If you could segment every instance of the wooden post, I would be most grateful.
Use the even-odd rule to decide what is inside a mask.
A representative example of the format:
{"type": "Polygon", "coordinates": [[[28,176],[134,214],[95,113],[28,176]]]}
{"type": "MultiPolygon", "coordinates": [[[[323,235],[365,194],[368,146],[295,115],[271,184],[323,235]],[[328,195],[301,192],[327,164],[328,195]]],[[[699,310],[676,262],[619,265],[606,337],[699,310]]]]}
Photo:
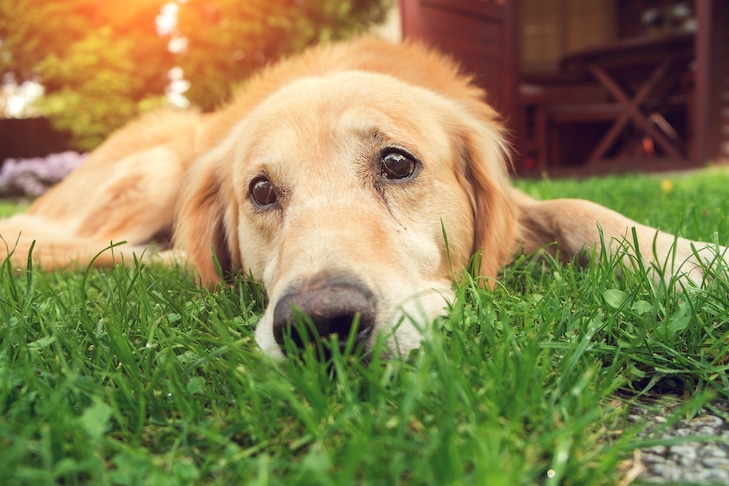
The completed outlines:
{"type": "Polygon", "coordinates": [[[696,0],[696,17],[698,25],[695,44],[695,89],[693,121],[693,137],[692,158],[694,163],[701,164],[726,154],[722,154],[722,138],[729,139],[729,135],[722,133],[722,126],[729,128],[729,120],[724,119],[727,115],[722,116],[722,108],[729,109],[729,101],[723,98],[729,93],[729,85],[722,85],[729,82],[729,49],[726,45],[726,30],[729,23],[729,14],[726,0],[696,0]]]}

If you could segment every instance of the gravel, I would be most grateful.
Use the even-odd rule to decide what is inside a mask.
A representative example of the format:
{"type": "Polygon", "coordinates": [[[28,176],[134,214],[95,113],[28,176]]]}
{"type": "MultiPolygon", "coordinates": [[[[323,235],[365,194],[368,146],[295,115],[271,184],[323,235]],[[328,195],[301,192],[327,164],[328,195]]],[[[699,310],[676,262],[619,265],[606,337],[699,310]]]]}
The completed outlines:
{"type": "Polygon", "coordinates": [[[650,424],[640,435],[647,439],[660,439],[689,438],[664,445],[656,445],[635,451],[631,469],[633,478],[623,484],[629,484],[634,478],[639,483],[662,484],[729,485],[729,423],[726,418],[729,417],[729,400],[712,404],[713,411],[704,408],[693,418],[680,421],[667,428],[665,416],[655,415],[651,410],[637,407],[631,408],[628,420],[637,423],[649,420],[650,424]],[[697,436],[704,436],[696,440],[691,439],[697,436]]]}

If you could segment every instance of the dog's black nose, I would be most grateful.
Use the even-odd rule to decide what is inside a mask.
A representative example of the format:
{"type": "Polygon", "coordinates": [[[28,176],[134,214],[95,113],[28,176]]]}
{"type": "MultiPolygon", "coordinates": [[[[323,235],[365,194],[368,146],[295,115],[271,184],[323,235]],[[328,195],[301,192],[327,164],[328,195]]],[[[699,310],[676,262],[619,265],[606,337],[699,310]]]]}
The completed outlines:
{"type": "Polygon", "coordinates": [[[328,277],[324,276],[315,278],[291,289],[277,303],[274,309],[274,318],[273,329],[275,340],[285,352],[284,339],[289,335],[300,351],[313,339],[320,339],[326,343],[335,334],[340,350],[344,350],[352,332],[357,333],[353,336],[355,348],[365,344],[369,338],[375,325],[376,306],[373,294],[366,286],[354,280],[328,277]],[[308,332],[302,321],[297,324],[296,317],[297,313],[306,314],[313,324],[313,332],[308,332]],[[353,326],[354,322],[358,323],[355,330],[353,326]]]}

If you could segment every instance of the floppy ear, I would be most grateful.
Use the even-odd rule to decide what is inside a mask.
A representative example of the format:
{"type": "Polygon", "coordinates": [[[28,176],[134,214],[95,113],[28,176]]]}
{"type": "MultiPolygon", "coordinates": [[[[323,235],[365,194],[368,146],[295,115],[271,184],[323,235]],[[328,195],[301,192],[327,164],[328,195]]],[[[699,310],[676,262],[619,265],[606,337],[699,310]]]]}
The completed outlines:
{"type": "Polygon", "coordinates": [[[511,200],[511,190],[508,169],[510,163],[508,143],[505,138],[505,131],[497,120],[497,115],[490,107],[484,105],[478,108],[478,116],[473,118],[469,117],[460,135],[463,143],[463,151],[465,182],[469,187],[474,214],[474,237],[473,252],[481,251],[481,263],[480,272],[493,290],[497,276],[502,266],[510,261],[515,245],[515,233],[514,217],[511,200]]]}
{"type": "Polygon", "coordinates": [[[241,268],[241,263],[237,232],[237,215],[236,200],[231,183],[229,152],[220,147],[206,154],[194,162],[187,172],[180,193],[175,218],[174,246],[185,251],[189,259],[199,271],[203,286],[211,287],[220,281],[215,259],[219,262],[224,277],[229,277],[241,268]]]}

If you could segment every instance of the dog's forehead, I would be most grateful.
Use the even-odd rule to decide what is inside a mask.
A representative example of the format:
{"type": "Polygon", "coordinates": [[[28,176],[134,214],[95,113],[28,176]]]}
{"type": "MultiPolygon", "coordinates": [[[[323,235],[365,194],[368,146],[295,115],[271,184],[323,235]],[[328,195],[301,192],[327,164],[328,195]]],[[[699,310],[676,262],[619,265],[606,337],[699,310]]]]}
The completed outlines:
{"type": "Polygon", "coordinates": [[[443,119],[454,111],[449,101],[434,93],[382,74],[355,71],[301,79],[276,92],[263,102],[249,118],[249,127],[253,132],[253,156],[273,160],[293,156],[335,161],[342,155],[350,156],[368,144],[374,150],[387,145],[404,146],[419,155],[425,151],[432,156],[446,149],[449,143],[447,128],[451,124],[443,119]]]}

